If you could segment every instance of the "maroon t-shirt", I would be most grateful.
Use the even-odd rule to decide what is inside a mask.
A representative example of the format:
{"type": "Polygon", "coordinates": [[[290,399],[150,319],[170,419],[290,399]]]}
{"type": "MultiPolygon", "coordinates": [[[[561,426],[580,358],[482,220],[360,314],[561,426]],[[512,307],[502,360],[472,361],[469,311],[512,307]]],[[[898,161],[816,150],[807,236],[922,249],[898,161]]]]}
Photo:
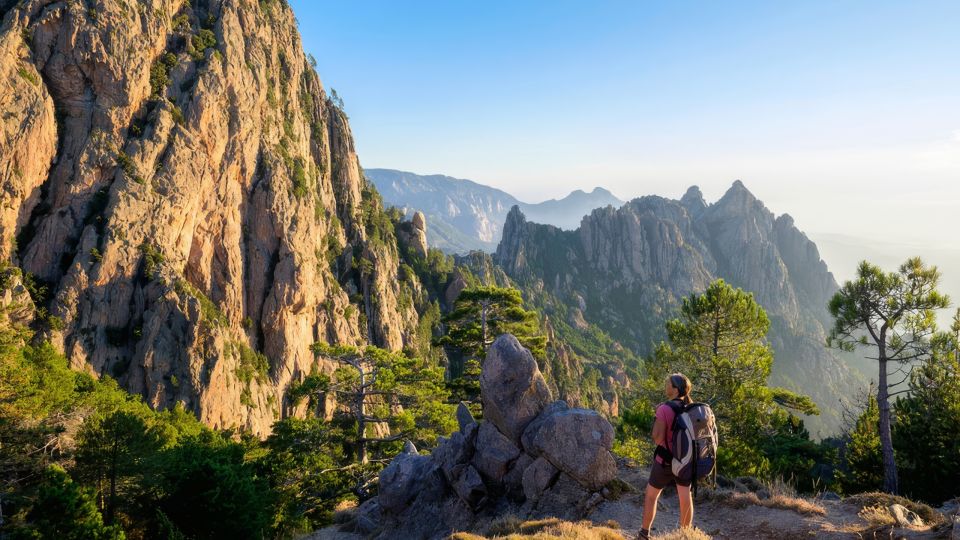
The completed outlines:
{"type": "MultiPolygon", "coordinates": [[[[663,422],[666,426],[665,445],[670,452],[673,453],[673,435],[672,426],[675,414],[672,408],[666,403],[666,402],[659,404],[655,412],[655,417],[663,422]]],[[[662,459],[658,454],[655,458],[657,463],[663,463],[662,459]]]]}

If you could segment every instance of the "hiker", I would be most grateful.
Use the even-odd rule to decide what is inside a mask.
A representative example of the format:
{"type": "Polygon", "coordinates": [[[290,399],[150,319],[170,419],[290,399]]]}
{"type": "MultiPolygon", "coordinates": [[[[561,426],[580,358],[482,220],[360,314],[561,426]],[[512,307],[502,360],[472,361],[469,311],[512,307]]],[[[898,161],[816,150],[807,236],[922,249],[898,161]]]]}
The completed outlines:
{"type": "MultiPolygon", "coordinates": [[[[642,525],[637,538],[641,540],[648,540],[650,528],[655,518],[657,502],[662,490],[672,483],[676,484],[680,507],[680,528],[692,527],[693,517],[693,502],[689,480],[684,481],[674,476],[671,466],[673,447],[673,437],[672,428],[675,412],[667,401],[657,406],[652,434],[652,438],[657,448],[651,468],[644,501],[642,525]]],[[[690,394],[692,387],[690,380],[682,373],[675,373],[666,378],[664,390],[668,400],[675,401],[682,405],[689,405],[692,401],[690,394]]]]}

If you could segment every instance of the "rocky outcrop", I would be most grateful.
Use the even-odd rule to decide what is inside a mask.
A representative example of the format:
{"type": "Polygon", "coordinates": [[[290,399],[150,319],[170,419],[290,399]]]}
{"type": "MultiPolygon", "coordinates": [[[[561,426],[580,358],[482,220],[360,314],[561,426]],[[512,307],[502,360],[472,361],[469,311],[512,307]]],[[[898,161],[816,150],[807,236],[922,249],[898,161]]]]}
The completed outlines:
{"type": "MultiPolygon", "coordinates": [[[[826,303],[838,287],[815,246],[795,225],[789,215],[775,216],[741,182],[736,180],[720,200],[708,205],[695,185],[678,201],[655,196],[640,197],[616,209],[609,207],[597,209],[583,219],[578,230],[568,231],[527,220],[520,208],[515,206],[506,218],[503,237],[493,258],[522,289],[563,300],[567,324],[578,329],[594,325],[639,355],[649,355],[654,344],[666,338],[663,323],[675,313],[683,297],[703,290],[717,277],[753,293],[772,321],[768,337],[775,352],[772,383],[810,394],[818,404],[823,416],[809,419],[810,431],[825,434],[841,425],[839,400],[847,399],[846,387],[856,381],[856,376],[823,345],[830,322],[826,303]]],[[[604,390],[617,387],[616,363],[611,363],[597,387],[604,390]]],[[[570,355],[555,354],[554,359],[570,355]]]]}
{"type": "Polygon", "coordinates": [[[485,360],[481,378],[484,413],[488,417],[488,404],[509,404],[526,413],[495,422],[488,418],[478,424],[465,405],[460,405],[457,415],[460,429],[448,438],[442,438],[430,456],[418,455],[411,444],[380,473],[379,496],[366,502],[353,513],[353,528],[380,538],[442,538],[456,530],[466,530],[497,515],[550,516],[572,519],[583,518],[610,493],[604,486],[616,477],[616,466],[611,450],[614,430],[608,421],[594,411],[570,408],[562,401],[549,403],[550,395],[540,374],[527,351],[510,335],[502,335],[495,342],[485,360]]]}
{"type": "MultiPolygon", "coordinates": [[[[160,0],[85,3],[25,0],[7,4],[0,27],[0,206],[0,256],[33,276],[49,293],[40,306],[58,323],[45,326],[42,333],[67,355],[72,365],[96,375],[110,374],[159,409],[181,403],[212,427],[238,427],[264,436],[281,413],[286,386],[314,370],[331,371],[335,366],[310,352],[312,342],[370,343],[397,350],[414,340],[418,315],[410,298],[420,295],[416,275],[400,278],[397,240],[375,191],[362,176],[346,116],[328,96],[304,54],[293,13],[285,1],[267,0],[255,2],[160,0]]],[[[414,226],[413,251],[423,253],[423,227],[414,226]]]]}
{"type": "Polygon", "coordinates": [[[413,214],[411,221],[404,223],[402,227],[397,230],[399,240],[416,254],[422,257],[426,257],[428,249],[426,230],[427,228],[426,219],[423,213],[418,211],[413,214]]]}
{"type": "Polygon", "coordinates": [[[497,339],[491,346],[485,360],[480,378],[484,417],[511,441],[518,444],[527,424],[536,417],[551,400],[551,394],[531,353],[523,347],[515,337],[505,334],[497,339]]]}

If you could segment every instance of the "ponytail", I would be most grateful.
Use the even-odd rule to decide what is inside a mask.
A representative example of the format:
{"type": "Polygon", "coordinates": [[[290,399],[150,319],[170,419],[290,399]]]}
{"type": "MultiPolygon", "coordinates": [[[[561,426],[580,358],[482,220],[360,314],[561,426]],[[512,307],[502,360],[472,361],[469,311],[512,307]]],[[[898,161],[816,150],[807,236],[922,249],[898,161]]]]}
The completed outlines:
{"type": "Polygon", "coordinates": [[[692,399],[690,396],[692,389],[692,384],[686,376],[678,372],[669,376],[669,379],[672,386],[678,390],[678,397],[686,404],[692,403],[692,399]]]}

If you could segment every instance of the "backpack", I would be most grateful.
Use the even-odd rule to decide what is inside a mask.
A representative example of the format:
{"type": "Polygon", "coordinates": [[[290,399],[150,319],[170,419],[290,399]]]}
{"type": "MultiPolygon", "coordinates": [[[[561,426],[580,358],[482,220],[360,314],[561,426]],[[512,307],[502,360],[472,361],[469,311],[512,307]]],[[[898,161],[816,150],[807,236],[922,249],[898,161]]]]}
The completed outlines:
{"type": "MultiPolygon", "coordinates": [[[[675,412],[672,428],[672,454],[666,449],[674,476],[679,480],[691,482],[695,493],[698,479],[707,477],[715,471],[718,443],[718,439],[715,418],[709,404],[696,402],[684,405],[672,400],[665,403],[675,412]]],[[[661,452],[661,457],[666,457],[661,452]]]]}

